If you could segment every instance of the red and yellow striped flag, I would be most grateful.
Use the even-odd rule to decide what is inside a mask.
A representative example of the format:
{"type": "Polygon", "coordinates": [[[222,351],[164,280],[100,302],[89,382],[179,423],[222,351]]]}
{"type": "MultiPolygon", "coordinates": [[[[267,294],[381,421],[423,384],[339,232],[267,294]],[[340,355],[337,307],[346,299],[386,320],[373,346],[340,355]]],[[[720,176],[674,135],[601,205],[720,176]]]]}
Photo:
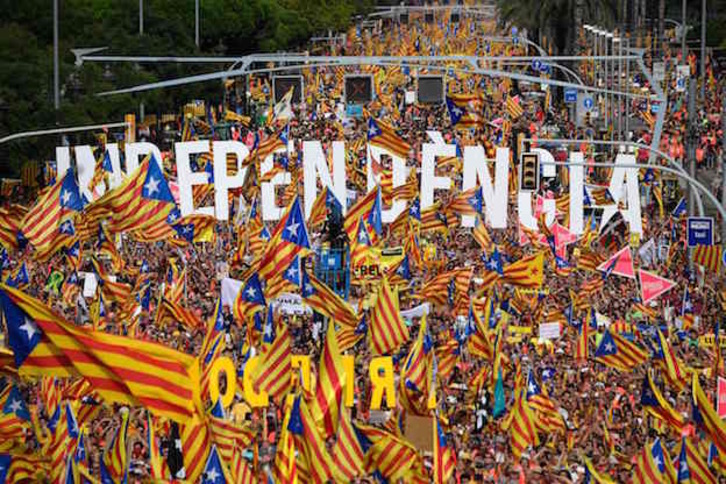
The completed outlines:
{"type": "Polygon", "coordinates": [[[22,221],[27,213],[28,208],[18,205],[12,204],[7,207],[0,207],[0,244],[9,251],[17,250],[18,246],[18,240],[17,236],[22,225],[22,221]]]}
{"type": "Polygon", "coordinates": [[[520,104],[520,96],[507,96],[506,103],[506,111],[512,120],[516,120],[524,114],[524,110],[520,104]]]}
{"type": "Polygon", "coordinates": [[[365,196],[357,200],[353,206],[348,209],[344,222],[344,230],[348,236],[349,240],[353,240],[357,234],[359,222],[362,220],[367,219],[374,206],[379,193],[379,188],[377,187],[368,192],[365,196]]]}
{"type": "Polygon", "coordinates": [[[722,247],[719,245],[702,245],[700,244],[695,246],[693,253],[693,258],[694,262],[714,272],[718,273],[722,262],[722,247]]]}
{"type": "Polygon", "coordinates": [[[384,277],[381,282],[375,304],[372,308],[370,330],[370,340],[373,354],[378,355],[388,354],[394,351],[409,338],[409,332],[400,314],[398,303],[398,294],[392,291],[387,278],[384,277]]]}
{"type": "Polygon", "coordinates": [[[353,308],[327,285],[305,270],[302,270],[302,289],[301,293],[305,303],[311,308],[319,313],[332,319],[337,324],[352,328],[356,328],[358,324],[358,318],[353,308]]]}
{"type": "Polygon", "coordinates": [[[0,294],[4,294],[14,306],[23,312],[19,315],[11,313],[11,318],[24,317],[27,330],[33,333],[31,341],[35,345],[27,357],[38,355],[27,368],[28,358],[20,366],[20,371],[29,374],[48,376],[53,375],[62,377],[75,376],[84,376],[105,401],[145,407],[153,413],[183,422],[191,417],[195,408],[200,408],[198,364],[195,358],[161,345],[115,335],[85,330],[64,320],[39,301],[15,289],[0,284],[0,294]],[[36,340],[35,333],[40,335],[36,340]]]}
{"type": "Polygon", "coordinates": [[[448,442],[438,417],[434,417],[433,426],[433,441],[434,445],[433,458],[434,462],[433,481],[436,484],[442,484],[449,483],[456,466],[456,455],[454,449],[448,442]]]}
{"type": "Polygon", "coordinates": [[[107,192],[100,198],[89,205],[86,210],[89,220],[96,222],[102,218],[110,218],[109,230],[114,233],[127,231],[134,232],[147,240],[161,240],[170,236],[175,233],[167,219],[176,206],[166,179],[157,161],[151,157],[147,157],[140,165],[135,172],[128,177],[117,187],[107,192]]]}
{"type": "Polygon", "coordinates": [[[156,323],[163,326],[165,325],[179,323],[192,330],[201,328],[203,323],[195,314],[194,312],[166,298],[162,297],[162,301],[157,310],[156,323]]]}
{"type": "Polygon", "coordinates": [[[536,447],[539,443],[539,437],[536,431],[535,424],[535,417],[534,413],[526,399],[526,392],[521,389],[517,397],[514,408],[511,410],[512,416],[505,421],[508,423],[506,430],[510,430],[510,441],[511,449],[515,459],[519,460],[523,452],[529,447],[536,447]]]}
{"type": "Polygon", "coordinates": [[[199,415],[195,415],[194,418],[181,426],[181,434],[183,461],[187,482],[200,482],[200,478],[202,474],[211,448],[210,435],[206,422],[202,421],[199,415]]]}
{"type": "Polygon", "coordinates": [[[297,483],[298,473],[296,458],[296,450],[293,436],[288,428],[290,417],[290,406],[286,411],[278,442],[274,461],[273,474],[276,481],[282,484],[293,484],[297,483]]]}
{"type": "Polygon", "coordinates": [[[393,127],[381,121],[371,117],[368,121],[368,141],[370,145],[380,147],[403,159],[407,159],[411,146],[398,135],[393,127]]]}
{"type": "Polygon", "coordinates": [[[328,437],[336,434],[339,422],[340,404],[345,378],[345,371],[339,349],[333,321],[329,320],[328,327],[324,345],[318,367],[318,377],[315,391],[315,395],[310,407],[311,414],[315,419],[319,429],[322,429],[324,437],[328,437]]]}
{"type": "Polygon", "coordinates": [[[366,454],[358,438],[352,421],[351,420],[350,410],[341,405],[340,422],[337,435],[337,439],[331,451],[333,457],[333,461],[337,467],[340,474],[343,475],[347,482],[353,482],[355,479],[363,474],[366,454]]]}
{"type": "Polygon", "coordinates": [[[492,244],[492,240],[490,235],[482,218],[478,216],[476,220],[475,226],[472,230],[472,235],[477,243],[478,243],[483,250],[488,252],[490,249],[492,244]]]}
{"type": "Polygon", "coordinates": [[[291,339],[287,325],[284,322],[278,329],[275,339],[269,345],[262,355],[262,359],[261,363],[257,368],[257,375],[253,380],[257,391],[262,390],[266,392],[275,402],[279,404],[291,388],[291,378],[292,374],[291,357],[291,339]]]}
{"type": "Polygon", "coordinates": [[[700,386],[698,372],[694,371],[692,383],[692,399],[696,424],[709,436],[721,455],[726,455],[726,424],[718,415],[711,402],[700,386]]]}
{"type": "Polygon", "coordinates": [[[544,256],[544,251],[521,259],[505,267],[503,277],[505,282],[519,287],[535,289],[540,288],[543,282],[544,256]]]}
{"type": "Polygon", "coordinates": [[[217,417],[208,416],[208,425],[211,441],[215,444],[224,463],[230,466],[234,464],[235,450],[247,448],[251,445],[254,435],[251,429],[242,426],[232,421],[217,417]]]}
{"type": "Polygon", "coordinates": [[[106,483],[108,478],[115,483],[126,482],[127,476],[127,434],[129,422],[129,412],[127,410],[121,412],[122,419],[121,424],[112,440],[110,445],[105,449],[101,463],[101,473],[102,481],[106,483]]]}
{"type": "Polygon", "coordinates": [[[36,259],[45,260],[63,247],[71,246],[75,240],[74,218],[83,209],[84,203],[79,191],[73,171],[69,170],[54,186],[47,188],[23,219],[22,224],[22,231],[25,238],[36,248],[36,259]]]}
{"type": "Polygon", "coordinates": [[[299,455],[305,463],[307,470],[310,474],[310,479],[304,482],[343,482],[336,466],[333,462],[332,457],[327,448],[323,437],[320,433],[306,401],[302,396],[297,396],[291,408],[288,428],[295,436],[295,447],[301,451],[299,455]]]}

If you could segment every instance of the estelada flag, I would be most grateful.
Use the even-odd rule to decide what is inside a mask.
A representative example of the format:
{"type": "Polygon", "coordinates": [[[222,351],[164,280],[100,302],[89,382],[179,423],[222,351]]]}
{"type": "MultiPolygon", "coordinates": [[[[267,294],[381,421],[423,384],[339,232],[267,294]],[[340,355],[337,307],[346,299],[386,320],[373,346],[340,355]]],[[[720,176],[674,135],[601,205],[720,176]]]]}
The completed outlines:
{"type": "Polygon", "coordinates": [[[628,245],[613,255],[597,267],[597,271],[606,271],[610,270],[610,273],[634,279],[636,278],[634,269],[632,253],[628,245]],[[611,271],[609,265],[614,264],[611,271]]]}
{"type": "Polygon", "coordinates": [[[642,304],[646,304],[652,300],[653,300],[677,285],[674,281],[662,277],[656,274],[640,269],[639,274],[642,304]]]}
{"type": "Polygon", "coordinates": [[[695,263],[709,269],[714,272],[718,273],[720,267],[722,256],[722,247],[719,245],[703,245],[699,244],[695,246],[693,253],[693,259],[695,263]]]}

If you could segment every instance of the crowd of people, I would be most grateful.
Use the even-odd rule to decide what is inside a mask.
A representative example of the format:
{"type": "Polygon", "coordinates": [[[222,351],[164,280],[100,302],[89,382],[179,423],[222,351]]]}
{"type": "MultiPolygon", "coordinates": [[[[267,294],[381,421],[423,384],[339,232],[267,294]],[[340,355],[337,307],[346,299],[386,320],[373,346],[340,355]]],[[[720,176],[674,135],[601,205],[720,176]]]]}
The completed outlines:
{"type": "MultiPolygon", "coordinates": [[[[726,478],[726,440],[696,418],[694,377],[713,403],[724,364],[709,335],[718,343],[723,284],[721,270],[690,263],[680,186],[665,193],[665,181],[656,170],[640,169],[643,206],[643,235],[633,238],[623,220],[598,227],[611,169],[593,167],[585,181],[590,201],[586,233],[560,251],[519,225],[515,203],[509,204],[507,229],[462,227],[456,189],[440,193],[429,218],[405,211],[398,222],[377,229],[361,221],[371,237],[360,264],[379,267],[376,277],[344,264],[348,285],[336,280],[335,288],[360,320],[361,336],[341,352],[354,357],[354,405],[335,410],[336,419],[352,421],[363,456],[351,479],[331,470],[338,482],[680,482],[685,471],[714,482],[726,478]],[[377,355],[370,338],[384,274],[400,301],[395,305],[409,336],[391,352],[397,404],[371,410],[370,362],[377,355]],[[435,408],[423,410],[401,396],[412,389],[406,378],[423,320],[427,328],[424,346],[433,350],[426,391],[435,394],[435,408]],[[676,283],[656,300],[644,302],[638,278],[620,275],[601,265],[629,245],[636,266],[676,283]],[[601,343],[614,335],[640,348],[648,358],[626,368],[609,364],[601,343]],[[543,252],[545,261],[539,283],[519,285],[495,265],[506,267],[543,252]],[[638,477],[656,444],[672,467],[656,462],[662,481],[638,477]],[[672,413],[657,409],[643,394],[650,378],[672,413]],[[518,419],[530,415],[535,439],[524,431],[525,446],[516,447],[518,419]],[[559,337],[538,338],[541,324],[559,323],[559,337]],[[435,443],[416,436],[422,421],[435,430],[435,443]],[[382,249],[401,249],[394,265],[385,266],[382,249]],[[697,450],[681,463],[685,447],[697,450]]],[[[235,459],[221,458],[225,473],[233,482],[290,482],[288,456],[297,462],[297,482],[312,482],[317,459],[310,455],[311,438],[306,434],[287,447],[298,400],[274,399],[264,408],[251,407],[242,390],[246,361],[269,350],[268,324],[276,335],[289,330],[292,355],[310,355],[313,386],[321,385],[321,354],[331,351],[326,339],[337,333],[340,346],[345,325],[316,311],[287,311],[272,298],[253,316],[239,318],[233,303],[220,304],[223,280],[248,282],[274,247],[277,222],[263,222],[253,209],[259,201],[260,161],[251,157],[253,166],[228,222],[217,222],[204,242],[189,242],[176,235],[156,243],[140,240],[130,233],[111,234],[113,250],[95,234],[80,243],[80,262],[65,250],[39,258],[33,245],[5,247],[1,279],[51,307],[62,318],[87,329],[159,344],[204,359],[210,331],[221,319],[222,346],[213,358],[231,357],[239,382],[232,403],[222,411],[204,394],[204,411],[227,422],[248,439],[233,439],[235,459]],[[100,271],[133,288],[130,299],[101,301],[102,285],[90,294],[71,277],[100,271]],[[162,299],[170,298],[187,313],[184,318],[164,313],[162,299]]],[[[420,104],[406,97],[418,76],[440,72],[430,66],[412,65],[305,68],[302,98],[285,124],[272,119],[272,87],[266,75],[249,78],[250,98],[230,96],[211,116],[183,118],[182,140],[230,137],[247,142],[254,150],[287,128],[293,144],[285,165],[295,176],[277,195],[288,205],[302,192],[296,161],[301,140],[320,140],[327,154],[333,141],[345,140],[349,190],[357,194],[348,207],[366,196],[368,119],[384,121],[410,146],[407,182],[420,187],[421,144],[429,141],[426,131],[440,131],[448,144],[485,146],[489,159],[498,145],[516,148],[519,133],[550,149],[546,138],[579,138],[587,161],[614,155],[592,141],[611,138],[612,132],[572,118],[562,98],[533,84],[477,75],[454,63],[444,67],[447,96],[473,94],[469,105],[477,124],[464,130],[453,123],[446,103],[420,104]],[[375,95],[362,116],[350,116],[342,103],[345,74],[371,73],[375,95]],[[214,128],[231,111],[232,126],[214,128]]],[[[0,420],[21,414],[7,406],[17,389],[27,409],[20,433],[0,434],[0,455],[33,456],[38,474],[24,479],[105,482],[110,456],[122,439],[127,454],[122,458],[129,482],[185,481],[218,482],[211,453],[222,446],[213,431],[199,444],[186,428],[141,407],[101,399],[91,385],[82,385],[77,378],[27,377],[11,352],[13,335],[6,323],[0,420]],[[67,434],[61,451],[55,436],[66,401],[74,411],[82,432],[67,434]],[[83,439],[83,471],[75,473],[80,435],[83,439]]],[[[525,55],[522,43],[483,41],[477,37],[497,33],[495,23],[462,16],[457,23],[439,17],[430,24],[412,17],[408,24],[384,23],[371,29],[355,26],[327,51],[332,55],[525,55]]],[[[703,172],[722,170],[721,79],[714,64],[706,77],[705,99],[699,100],[695,155],[703,172]]],[[[686,94],[670,88],[660,149],[680,164],[689,162],[686,94]]],[[[308,222],[312,250],[302,267],[323,279],[325,268],[315,267],[316,253],[342,247],[356,253],[359,233],[331,241],[331,232],[346,233],[329,203],[324,223],[308,222]]],[[[539,195],[557,201],[557,223],[566,229],[569,187],[565,168],[555,180],[542,185],[539,195]]],[[[384,186],[392,166],[385,156],[375,168],[385,205],[400,196],[413,206],[418,197],[384,186]]],[[[4,202],[2,231],[17,231],[8,222],[21,206],[33,207],[36,193],[16,194],[4,202]]],[[[334,461],[343,435],[330,432],[319,422],[315,431],[334,461]]],[[[461,155],[436,168],[461,187],[461,155]]],[[[629,139],[650,144],[651,126],[634,118],[629,139]]],[[[302,389],[296,373],[288,391],[298,399],[312,399],[317,389],[302,389]]],[[[177,178],[171,154],[164,152],[167,180],[177,178]]],[[[199,156],[195,169],[205,170],[212,157],[199,156]]],[[[516,170],[511,170],[510,195],[516,197],[516,170]]],[[[647,163],[649,151],[640,149],[636,158],[647,163]]],[[[304,299],[305,287],[286,286],[304,299]]],[[[199,205],[214,195],[196,194],[199,205]]],[[[272,275],[261,284],[269,292],[272,275]]],[[[222,394],[231,382],[221,379],[222,394]]],[[[551,230],[540,220],[540,232],[551,230]]]]}

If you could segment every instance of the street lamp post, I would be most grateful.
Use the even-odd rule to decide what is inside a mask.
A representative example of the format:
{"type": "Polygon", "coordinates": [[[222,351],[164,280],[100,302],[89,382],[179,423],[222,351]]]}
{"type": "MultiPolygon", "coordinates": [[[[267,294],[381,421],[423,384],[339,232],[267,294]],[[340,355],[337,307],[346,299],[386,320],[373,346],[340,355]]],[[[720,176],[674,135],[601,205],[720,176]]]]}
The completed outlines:
{"type": "Polygon", "coordinates": [[[57,111],[60,107],[60,90],[59,67],[59,0],[53,0],[53,82],[54,104],[54,109],[57,111]]]}
{"type": "Polygon", "coordinates": [[[705,69],[706,47],[706,14],[707,0],[702,0],[701,30],[701,55],[700,59],[701,69],[701,100],[705,102],[705,88],[706,78],[705,69]]]}
{"type": "Polygon", "coordinates": [[[200,25],[199,20],[200,22],[199,16],[200,0],[195,0],[195,43],[198,48],[200,44],[200,25]]]}
{"type": "Polygon", "coordinates": [[[682,17],[681,48],[681,64],[685,63],[686,59],[686,41],[687,27],[686,23],[687,5],[687,0],[682,0],[682,17]]]}
{"type": "MultiPolygon", "coordinates": [[[[629,142],[630,112],[630,99],[626,96],[624,96],[625,108],[624,122],[625,136],[625,140],[629,142]]],[[[624,84],[630,92],[630,62],[628,59],[625,63],[625,80],[624,84]]],[[[626,52],[630,52],[630,37],[625,39],[626,44],[625,48],[626,52]]]]}
{"type": "MultiPolygon", "coordinates": [[[[617,98],[616,115],[617,113],[617,140],[623,140],[622,131],[623,127],[622,110],[622,96],[618,93],[617,98]]],[[[618,91],[622,91],[622,81],[623,63],[622,59],[618,59],[617,86],[618,91]]],[[[622,56],[623,52],[622,37],[613,37],[613,43],[618,45],[618,55],[622,56]]]]}

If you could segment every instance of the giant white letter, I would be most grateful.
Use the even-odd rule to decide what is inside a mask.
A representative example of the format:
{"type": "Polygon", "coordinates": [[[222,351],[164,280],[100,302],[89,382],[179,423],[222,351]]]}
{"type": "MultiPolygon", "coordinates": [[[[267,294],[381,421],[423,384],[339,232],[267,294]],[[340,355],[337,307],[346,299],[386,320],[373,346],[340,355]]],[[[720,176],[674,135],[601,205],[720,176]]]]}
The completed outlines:
{"type": "MultiPolygon", "coordinates": [[[[403,158],[391,153],[387,150],[378,146],[373,146],[369,145],[367,152],[367,185],[368,191],[372,190],[376,185],[371,166],[373,161],[380,163],[382,155],[387,155],[391,157],[392,161],[392,188],[396,188],[405,184],[407,175],[406,171],[406,162],[403,158]]],[[[407,203],[405,200],[397,199],[393,201],[390,209],[382,209],[381,214],[383,223],[391,223],[406,209],[407,203]]]]}
{"type": "Polygon", "coordinates": [[[214,207],[200,207],[195,210],[194,205],[192,186],[209,184],[208,175],[205,171],[197,172],[192,172],[190,166],[190,155],[194,154],[207,153],[210,148],[210,142],[206,140],[204,141],[194,141],[175,143],[175,151],[181,215],[185,216],[193,214],[214,215],[215,210],[214,207]]]}
{"type": "Polygon", "coordinates": [[[136,142],[132,143],[127,143],[125,147],[126,165],[127,174],[133,173],[139,165],[140,159],[142,159],[148,155],[153,155],[163,172],[162,156],[158,147],[152,143],[144,142],[136,142]]]}
{"type": "Polygon", "coordinates": [[[304,190],[305,212],[306,219],[310,216],[311,210],[317,195],[317,177],[320,177],[322,185],[331,189],[342,206],[343,214],[346,214],[347,204],[346,181],[345,150],[345,142],[341,141],[332,142],[333,164],[333,170],[332,179],[320,141],[303,141],[303,150],[304,190]]]}
{"type": "Polygon", "coordinates": [[[435,176],[436,157],[451,157],[456,156],[456,146],[453,144],[446,144],[441,136],[439,132],[428,131],[427,133],[434,143],[424,143],[422,146],[422,155],[420,201],[420,207],[422,211],[426,208],[434,205],[434,191],[437,189],[450,190],[452,182],[450,177],[441,177],[435,176]]]}
{"type": "MultiPolygon", "coordinates": [[[[286,185],[291,183],[291,174],[287,171],[275,175],[269,182],[265,182],[261,184],[261,193],[262,215],[263,220],[277,220],[281,218],[285,207],[281,207],[276,204],[276,187],[280,185],[286,185]]],[[[267,156],[260,166],[260,174],[264,175],[273,169],[274,161],[274,153],[282,153],[287,151],[287,147],[281,147],[273,153],[267,156]]]]}
{"type": "Polygon", "coordinates": [[[614,167],[609,189],[615,203],[604,207],[600,229],[602,229],[612,216],[618,211],[620,211],[625,221],[629,224],[630,232],[642,235],[642,225],[640,199],[638,180],[638,168],[625,168],[617,165],[627,164],[635,165],[636,161],[634,155],[630,154],[617,154],[615,162],[616,166],[614,167]],[[619,201],[624,198],[627,200],[627,208],[623,209],[618,208],[619,201]],[[624,188],[626,193],[622,193],[624,188]]]}
{"type": "Polygon", "coordinates": [[[248,167],[242,168],[242,163],[249,154],[249,149],[243,143],[236,141],[213,141],[214,165],[215,197],[215,212],[217,220],[228,220],[229,216],[229,210],[228,193],[229,189],[234,188],[241,187],[244,181],[248,167]],[[230,177],[227,173],[227,154],[232,154],[236,157],[238,172],[230,177]]]}
{"type": "MultiPolygon", "coordinates": [[[[493,185],[487,163],[483,146],[476,146],[465,146],[463,153],[463,181],[462,190],[467,190],[475,186],[478,180],[482,189],[482,197],[488,223],[492,228],[501,229],[507,228],[508,181],[509,171],[509,148],[497,148],[495,166],[495,180],[493,185]]],[[[475,218],[471,216],[462,216],[462,226],[471,227],[475,226],[475,218]]]]}
{"type": "Polygon", "coordinates": [[[569,209],[570,214],[569,231],[577,235],[582,234],[584,230],[583,216],[584,192],[584,157],[582,152],[571,152],[569,156],[570,164],[568,168],[569,172],[570,208],[569,209]]]}

